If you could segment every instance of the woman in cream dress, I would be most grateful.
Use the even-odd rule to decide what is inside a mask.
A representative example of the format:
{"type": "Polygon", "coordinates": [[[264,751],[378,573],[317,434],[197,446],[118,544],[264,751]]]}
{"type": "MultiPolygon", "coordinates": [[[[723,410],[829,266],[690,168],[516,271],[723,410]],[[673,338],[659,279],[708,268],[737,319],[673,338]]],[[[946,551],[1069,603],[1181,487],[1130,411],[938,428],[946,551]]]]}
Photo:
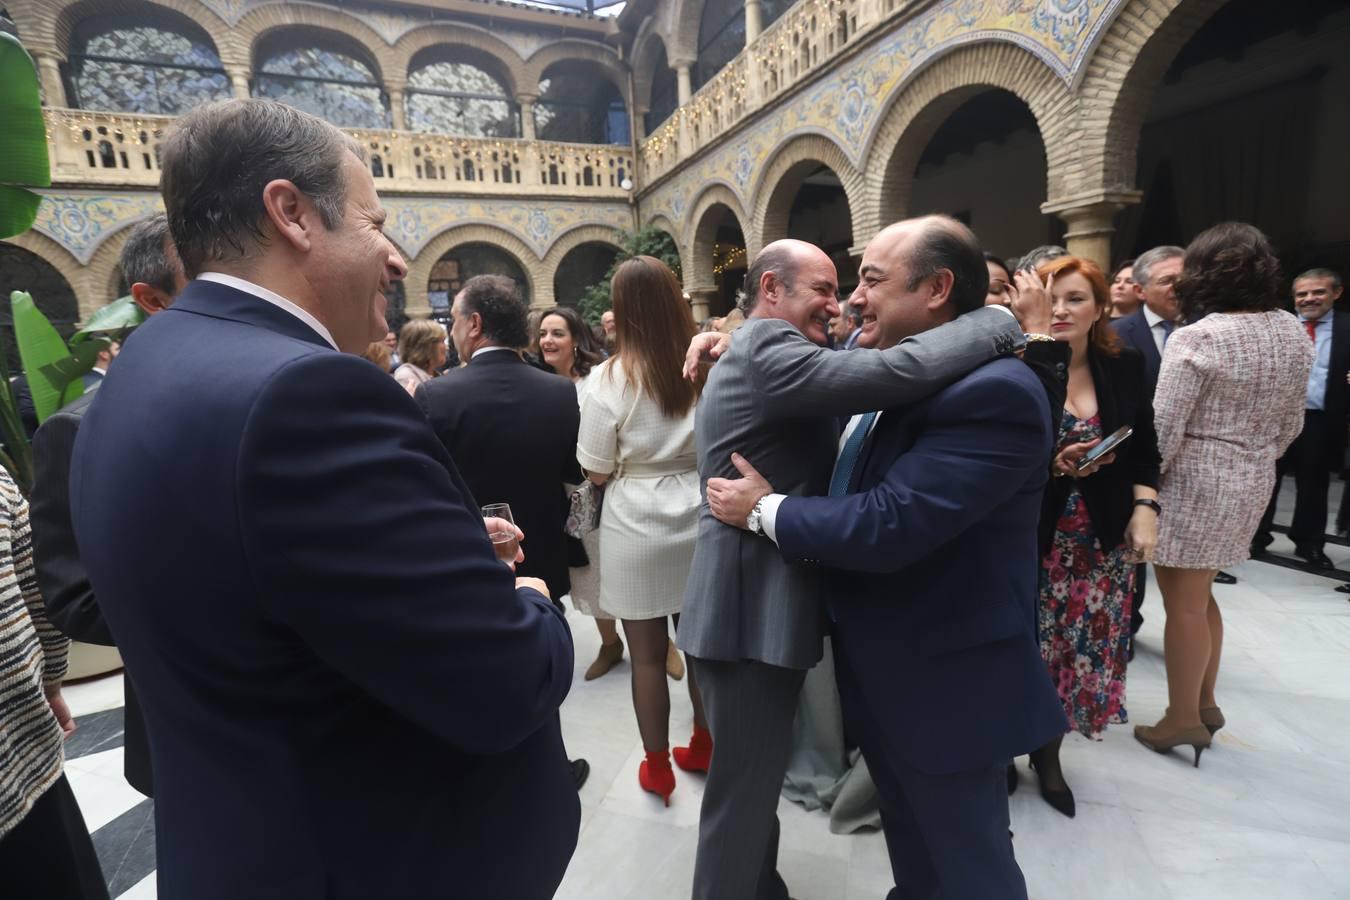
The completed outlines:
{"type": "MultiPolygon", "coordinates": [[[[665,670],[669,639],[667,616],[677,623],[694,550],[700,493],[694,445],[694,414],[700,387],[682,380],[683,355],[695,330],[674,274],[661,261],[642,255],[620,265],[611,284],[618,338],[615,355],[592,371],[582,400],[578,460],[593,482],[607,485],[600,525],[601,608],[622,621],[630,652],[635,710],[647,757],[638,771],[642,787],[667,799],[675,786],[668,745],[670,702],[665,670]]],[[[695,714],[695,737],[689,748],[676,748],[675,760],[681,767],[705,770],[711,749],[698,690],[690,672],[689,691],[695,714]]]]}

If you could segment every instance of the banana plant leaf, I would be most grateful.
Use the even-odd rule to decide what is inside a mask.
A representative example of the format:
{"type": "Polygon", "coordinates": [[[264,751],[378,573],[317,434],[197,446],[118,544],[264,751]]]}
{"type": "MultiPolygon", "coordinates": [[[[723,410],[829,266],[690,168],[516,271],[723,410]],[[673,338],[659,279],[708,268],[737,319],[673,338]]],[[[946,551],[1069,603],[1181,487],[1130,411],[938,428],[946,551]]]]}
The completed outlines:
{"type": "Polygon", "coordinates": [[[32,60],[17,39],[6,33],[0,33],[0,122],[5,123],[0,130],[0,237],[9,237],[31,228],[41,198],[24,188],[50,186],[50,167],[48,158],[45,125],[41,109],[37,74],[32,60]]]}
{"type": "Polygon", "coordinates": [[[17,291],[10,294],[14,328],[23,368],[27,374],[38,419],[40,423],[61,407],[64,394],[69,383],[63,373],[70,371],[70,367],[54,369],[50,367],[71,359],[71,353],[64,340],[37,306],[29,294],[17,291]]]}
{"type": "Polygon", "coordinates": [[[90,340],[95,334],[126,332],[145,321],[145,314],[134,302],[133,298],[129,295],[118,299],[96,311],[84,326],[74,333],[70,341],[72,351],[79,345],[90,340]]]}

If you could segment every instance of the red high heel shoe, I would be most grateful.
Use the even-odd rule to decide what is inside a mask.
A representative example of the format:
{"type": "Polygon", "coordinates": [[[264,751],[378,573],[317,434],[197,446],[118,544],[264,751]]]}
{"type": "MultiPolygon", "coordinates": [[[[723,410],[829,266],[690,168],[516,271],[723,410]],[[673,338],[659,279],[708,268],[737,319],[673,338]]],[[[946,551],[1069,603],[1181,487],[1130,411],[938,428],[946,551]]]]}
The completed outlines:
{"type": "Polygon", "coordinates": [[[666,806],[669,807],[669,798],[675,788],[675,778],[671,765],[669,751],[646,752],[646,758],[640,765],[638,775],[640,786],[646,791],[661,796],[666,806]]]}
{"type": "Polygon", "coordinates": [[[676,747],[672,752],[675,764],[685,771],[703,773],[707,773],[709,769],[713,746],[711,736],[708,730],[695,726],[690,742],[688,747],[676,747]]]}

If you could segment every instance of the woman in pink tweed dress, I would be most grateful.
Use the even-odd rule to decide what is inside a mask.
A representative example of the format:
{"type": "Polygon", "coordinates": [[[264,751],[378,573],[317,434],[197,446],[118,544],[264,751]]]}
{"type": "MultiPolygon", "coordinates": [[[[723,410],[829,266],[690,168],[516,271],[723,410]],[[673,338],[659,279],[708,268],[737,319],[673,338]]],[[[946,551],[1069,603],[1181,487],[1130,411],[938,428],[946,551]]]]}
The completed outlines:
{"type": "Polygon", "coordinates": [[[1162,471],[1159,496],[1162,512],[1154,565],[1166,608],[1165,650],[1170,708],[1156,726],[1136,726],[1135,736],[1160,753],[1185,744],[1194,748],[1195,762],[1225,721],[1214,697],[1223,637],[1222,617],[1210,588],[1217,571],[1245,560],[1275,479],[1275,463],[1302,429],[1307,380],[1313,359],[1313,345],[1293,315],[1279,309],[1279,265],[1264,234],[1250,225],[1227,223],[1202,232],[1188,247],[1178,291],[1183,319],[1190,323],[1168,339],[1153,403],[1162,471]]]}

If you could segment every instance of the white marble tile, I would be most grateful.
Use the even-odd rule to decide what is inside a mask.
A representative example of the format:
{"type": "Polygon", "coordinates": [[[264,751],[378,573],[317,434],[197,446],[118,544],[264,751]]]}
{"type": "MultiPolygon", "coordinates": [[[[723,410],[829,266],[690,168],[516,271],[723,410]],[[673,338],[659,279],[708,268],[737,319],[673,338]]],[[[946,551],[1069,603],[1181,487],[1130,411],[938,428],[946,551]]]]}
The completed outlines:
{"type": "Polygon", "coordinates": [[[116,708],[125,705],[125,697],[123,677],[121,671],[90,681],[62,686],[62,694],[75,718],[97,712],[116,708]]]}
{"type": "Polygon", "coordinates": [[[692,882],[696,835],[695,830],[641,818],[633,818],[601,808],[590,820],[556,897],[560,900],[594,900],[598,898],[639,897],[655,900],[687,900],[692,882]]]}
{"type": "Polygon", "coordinates": [[[152,873],[113,900],[156,900],[157,896],[156,874],[152,873]]]}
{"type": "Polygon", "coordinates": [[[1270,900],[1274,898],[1334,898],[1332,881],[1304,850],[1304,837],[1220,820],[1183,818],[1161,809],[1155,812],[1135,812],[1135,818],[1149,854],[1156,865],[1158,876],[1174,898],[1223,898],[1227,900],[1270,900]]]}
{"type": "Polygon", "coordinates": [[[116,753],[117,759],[112,764],[105,760],[93,766],[83,767],[66,766],[66,774],[81,810],[87,828],[91,833],[147,799],[126,782],[121,770],[121,749],[95,755],[103,757],[116,753]]]}

